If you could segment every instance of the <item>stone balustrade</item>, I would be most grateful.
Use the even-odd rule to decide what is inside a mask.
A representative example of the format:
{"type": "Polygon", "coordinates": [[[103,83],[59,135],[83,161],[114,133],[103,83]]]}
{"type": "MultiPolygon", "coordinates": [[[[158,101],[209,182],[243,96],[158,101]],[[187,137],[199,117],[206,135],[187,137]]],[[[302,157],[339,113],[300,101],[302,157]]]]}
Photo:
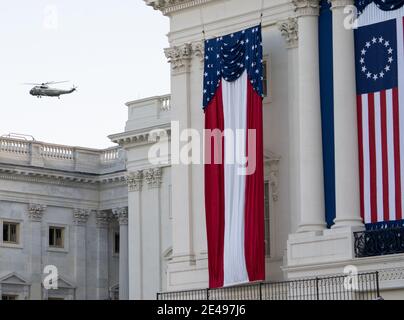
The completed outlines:
{"type": "Polygon", "coordinates": [[[28,141],[14,138],[0,137],[0,163],[7,164],[41,167],[52,169],[93,173],[102,174],[126,169],[125,168],[125,159],[126,155],[124,150],[119,147],[114,147],[102,150],[45,143],[36,141],[28,141]]]}
{"type": "Polygon", "coordinates": [[[144,128],[149,128],[163,125],[169,123],[171,120],[171,95],[164,95],[160,96],[156,96],[138,100],[132,101],[125,104],[128,108],[128,120],[126,124],[125,131],[140,130],[144,128]]]}

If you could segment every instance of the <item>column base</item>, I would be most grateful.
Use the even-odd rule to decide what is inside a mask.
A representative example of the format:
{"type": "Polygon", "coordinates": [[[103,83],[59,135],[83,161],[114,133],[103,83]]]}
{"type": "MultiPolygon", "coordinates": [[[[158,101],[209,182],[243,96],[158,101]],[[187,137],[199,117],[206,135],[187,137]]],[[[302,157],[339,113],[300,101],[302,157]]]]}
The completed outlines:
{"type": "Polygon", "coordinates": [[[297,230],[297,233],[311,232],[314,231],[321,231],[327,228],[325,223],[323,224],[300,224],[297,230]]]}
{"type": "Polygon", "coordinates": [[[360,231],[360,229],[364,230],[364,224],[361,218],[337,218],[334,221],[334,225],[330,228],[334,229],[341,228],[358,228],[357,232],[358,231],[360,231]]]}

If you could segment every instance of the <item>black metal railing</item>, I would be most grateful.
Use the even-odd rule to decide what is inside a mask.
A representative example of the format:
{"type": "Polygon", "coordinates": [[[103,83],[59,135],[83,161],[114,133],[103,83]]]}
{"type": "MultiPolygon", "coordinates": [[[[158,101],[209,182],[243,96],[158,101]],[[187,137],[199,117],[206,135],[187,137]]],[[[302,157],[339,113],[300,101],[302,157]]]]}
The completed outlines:
{"type": "Polygon", "coordinates": [[[355,232],[354,235],[355,243],[354,241],[355,252],[355,256],[358,258],[375,256],[395,254],[404,253],[404,227],[398,228],[389,228],[377,230],[364,231],[360,232],[355,232]]]}
{"type": "Polygon", "coordinates": [[[263,282],[245,285],[215,289],[205,289],[171,292],[157,293],[157,300],[374,300],[380,298],[379,285],[379,277],[378,272],[373,272],[347,276],[336,276],[307,279],[279,282],[263,282]]]}

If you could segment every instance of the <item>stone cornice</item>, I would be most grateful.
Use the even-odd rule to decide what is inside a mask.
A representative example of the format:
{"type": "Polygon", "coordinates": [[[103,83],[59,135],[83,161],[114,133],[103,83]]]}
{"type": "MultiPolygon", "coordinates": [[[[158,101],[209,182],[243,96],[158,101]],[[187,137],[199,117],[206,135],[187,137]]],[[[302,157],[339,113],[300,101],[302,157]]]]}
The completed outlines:
{"type": "Polygon", "coordinates": [[[0,166],[0,180],[8,180],[29,182],[36,183],[43,183],[55,185],[60,185],[75,186],[80,185],[87,188],[96,188],[100,185],[115,183],[119,183],[123,184],[125,180],[125,172],[120,172],[102,175],[92,175],[70,172],[63,172],[49,169],[45,169],[30,167],[18,167],[10,165],[0,166]]]}
{"type": "Polygon", "coordinates": [[[158,135],[157,132],[161,137],[164,136],[170,138],[171,136],[171,125],[172,124],[168,123],[164,125],[159,125],[155,127],[151,127],[146,130],[135,130],[121,133],[108,136],[114,143],[117,143],[122,146],[130,145],[135,146],[154,144],[158,135]]]}
{"type": "Polygon", "coordinates": [[[120,208],[116,208],[112,210],[113,214],[118,220],[120,225],[127,225],[128,223],[128,209],[127,207],[124,207],[120,208]]]}
{"type": "Polygon", "coordinates": [[[76,225],[85,225],[87,221],[90,214],[90,210],[86,209],[76,208],[74,209],[73,210],[73,220],[76,225]]]}
{"type": "Polygon", "coordinates": [[[296,48],[298,45],[298,27],[297,18],[287,18],[289,19],[278,22],[278,28],[280,31],[286,42],[287,46],[287,48],[296,48]]]}
{"type": "Polygon", "coordinates": [[[46,209],[46,205],[36,204],[30,203],[28,206],[28,215],[31,221],[35,221],[40,222],[42,219],[43,214],[46,209]]]}
{"type": "Polygon", "coordinates": [[[167,15],[177,11],[183,10],[191,7],[201,5],[215,0],[145,0],[146,4],[152,7],[156,10],[160,10],[164,15],[167,15]]]}
{"type": "Polygon", "coordinates": [[[293,5],[295,6],[295,10],[298,16],[318,16],[320,7],[319,0],[292,0],[293,5]]]}

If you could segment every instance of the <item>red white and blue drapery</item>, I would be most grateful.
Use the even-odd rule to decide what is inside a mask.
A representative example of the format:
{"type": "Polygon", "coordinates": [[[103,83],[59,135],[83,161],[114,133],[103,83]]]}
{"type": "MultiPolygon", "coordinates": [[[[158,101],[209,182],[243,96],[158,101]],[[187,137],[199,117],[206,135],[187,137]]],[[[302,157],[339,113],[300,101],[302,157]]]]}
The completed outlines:
{"type": "Polygon", "coordinates": [[[403,218],[404,192],[404,6],[404,0],[359,0],[357,4],[360,14],[358,21],[358,29],[355,30],[357,94],[359,148],[361,211],[364,221],[368,228],[377,228],[402,225],[403,218]]]}
{"type": "Polygon", "coordinates": [[[226,286],[265,279],[264,218],[264,207],[262,101],[263,94],[262,41],[261,26],[256,26],[239,32],[205,41],[205,60],[203,105],[205,113],[205,130],[216,131],[223,134],[218,141],[214,139],[205,144],[205,200],[208,247],[209,283],[211,288],[226,286]],[[255,161],[253,172],[247,172],[250,162],[255,161]],[[247,158],[249,163],[243,165],[238,159],[247,158]],[[248,139],[249,132],[253,132],[254,140],[248,139]],[[250,145],[253,141],[255,148],[250,145]],[[222,157],[216,158],[220,153],[222,157]]]}

